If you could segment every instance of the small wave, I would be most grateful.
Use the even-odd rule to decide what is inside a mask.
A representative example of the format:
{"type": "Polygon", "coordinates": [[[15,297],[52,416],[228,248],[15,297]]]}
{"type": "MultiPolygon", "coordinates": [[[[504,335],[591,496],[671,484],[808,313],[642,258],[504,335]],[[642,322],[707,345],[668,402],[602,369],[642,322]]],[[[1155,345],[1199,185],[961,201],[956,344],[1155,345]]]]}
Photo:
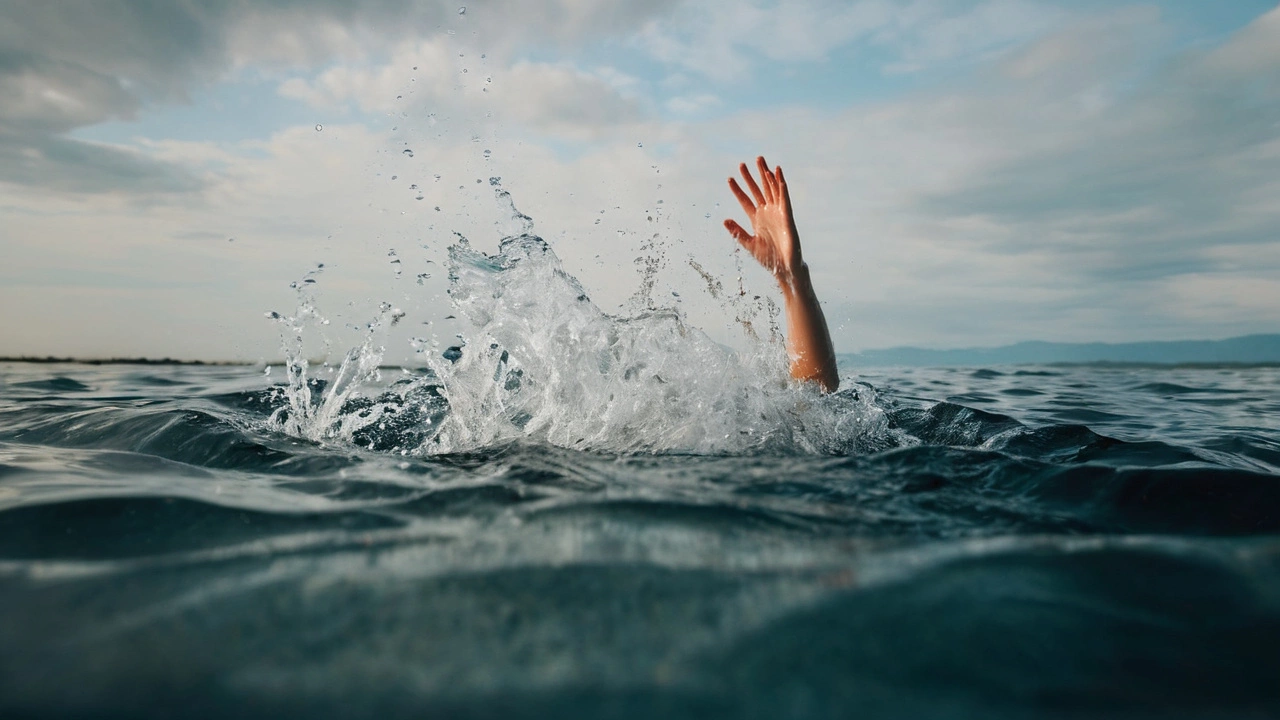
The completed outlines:
{"type": "Polygon", "coordinates": [[[90,392],[92,387],[72,378],[58,376],[53,378],[39,380],[16,382],[13,386],[31,390],[37,390],[55,392],[90,392]]]}
{"type": "Polygon", "coordinates": [[[282,513],[229,507],[174,497],[132,497],[124,498],[96,498],[21,507],[0,512],[0,557],[24,560],[46,558],[75,559],[100,559],[128,558],[218,547],[280,535],[331,530],[353,533],[401,526],[398,522],[384,516],[356,511],[317,513],[282,513]]]}
{"type": "Polygon", "coordinates": [[[1164,396],[1175,396],[1201,394],[1222,394],[1237,395],[1242,394],[1242,390],[1238,389],[1205,387],[1191,387],[1180,384],[1168,382],[1156,382],[1143,384],[1137,387],[1138,391],[1164,396]]]}

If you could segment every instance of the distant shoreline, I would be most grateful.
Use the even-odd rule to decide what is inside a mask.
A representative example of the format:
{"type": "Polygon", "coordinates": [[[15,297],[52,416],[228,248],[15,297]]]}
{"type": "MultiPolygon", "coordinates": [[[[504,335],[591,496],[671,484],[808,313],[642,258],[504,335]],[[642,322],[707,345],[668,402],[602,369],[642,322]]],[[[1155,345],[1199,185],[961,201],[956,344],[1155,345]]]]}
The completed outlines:
{"type": "MultiPolygon", "coordinates": [[[[261,361],[218,360],[195,360],[164,358],[157,359],[149,358],[106,358],[36,357],[20,356],[18,357],[0,357],[0,363],[51,364],[74,364],[92,366],[117,365],[214,367],[284,367],[287,363],[283,360],[261,361]]],[[[430,369],[426,365],[418,366],[403,364],[381,364],[378,369],[387,370],[395,369],[418,370],[430,369]]],[[[321,358],[307,360],[312,367],[318,367],[324,365],[326,361],[321,358]]]]}
{"type": "Polygon", "coordinates": [[[1123,343],[1068,343],[1029,341],[998,347],[943,349],[901,347],[842,354],[840,359],[862,366],[956,367],[1018,365],[1123,365],[1156,367],[1179,366],[1267,366],[1280,364],[1280,334],[1256,334],[1218,340],[1150,341],[1123,343]]]}
{"type": "Polygon", "coordinates": [[[76,358],[48,356],[44,357],[35,357],[21,356],[19,357],[0,357],[0,362],[7,363],[60,364],[103,365],[171,365],[194,366],[252,366],[262,364],[269,364],[282,365],[282,362],[272,363],[264,363],[244,361],[218,361],[190,360],[166,358],[159,359],[143,358],[76,358]]]}
{"type": "Polygon", "coordinates": [[[1246,362],[1185,362],[1095,361],[1029,362],[994,362],[988,363],[938,364],[934,365],[859,361],[849,356],[845,356],[840,360],[855,369],[887,369],[891,368],[912,369],[932,369],[981,370],[993,371],[1001,373],[1014,372],[1018,369],[1031,367],[1068,369],[1075,368],[1175,370],[1173,369],[1247,369],[1280,368],[1280,361],[1246,362]]]}

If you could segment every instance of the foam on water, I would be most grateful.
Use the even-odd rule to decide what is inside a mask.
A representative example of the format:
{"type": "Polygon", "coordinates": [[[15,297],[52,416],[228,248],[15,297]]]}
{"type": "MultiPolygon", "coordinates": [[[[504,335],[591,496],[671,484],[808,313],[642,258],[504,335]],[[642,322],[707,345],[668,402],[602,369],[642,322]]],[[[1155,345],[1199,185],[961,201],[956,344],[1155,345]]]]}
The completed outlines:
{"type": "Polygon", "coordinates": [[[493,256],[478,251],[463,238],[449,248],[450,310],[465,322],[461,345],[450,354],[429,358],[427,370],[382,387],[379,368],[384,348],[374,340],[383,326],[398,319],[397,311],[385,303],[365,342],[348,352],[327,383],[311,379],[301,350],[304,328],[321,320],[308,294],[288,324],[288,404],[271,419],[276,428],[311,440],[342,441],[409,454],[462,453],[521,440],[600,452],[721,453],[844,453],[879,444],[886,422],[869,386],[858,386],[830,396],[790,379],[781,341],[752,337],[745,352],[719,345],[672,308],[650,309],[630,317],[611,316],[593,303],[579,281],[565,271],[550,245],[532,233],[532,221],[513,207],[508,193],[499,186],[495,192],[524,232],[505,238],[493,256]],[[405,418],[416,418],[420,425],[409,428],[405,418]]]}

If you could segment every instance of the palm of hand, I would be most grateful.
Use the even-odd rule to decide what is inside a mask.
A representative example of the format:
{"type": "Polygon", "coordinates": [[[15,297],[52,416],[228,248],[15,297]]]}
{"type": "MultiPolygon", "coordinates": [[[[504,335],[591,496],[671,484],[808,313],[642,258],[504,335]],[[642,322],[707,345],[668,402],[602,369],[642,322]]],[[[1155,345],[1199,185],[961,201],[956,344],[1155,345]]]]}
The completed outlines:
{"type": "Polygon", "coordinates": [[[748,216],[753,232],[749,233],[732,219],[725,220],[725,226],[738,242],[752,254],[758,262],[781,280],[787,279],[800,262],[800,248],[791,208],[788,189],[780,167],[770,171],[762,157],[757,159],[762,184],[757,185],[745,163],[740,166],[740,171],[755,200],[746,194],[734,179],[729,180],[730,187],[748,216]]]}
{"type": "Polygon", "coordinates": [[[756,242],[746,248],[767,269],[774,273],[789,272],[794,265],[794,257],[798,248],[795,238],[796,234],[792,227],[789,209],[777,204],[760,205],[750,219],[756,242]]]}

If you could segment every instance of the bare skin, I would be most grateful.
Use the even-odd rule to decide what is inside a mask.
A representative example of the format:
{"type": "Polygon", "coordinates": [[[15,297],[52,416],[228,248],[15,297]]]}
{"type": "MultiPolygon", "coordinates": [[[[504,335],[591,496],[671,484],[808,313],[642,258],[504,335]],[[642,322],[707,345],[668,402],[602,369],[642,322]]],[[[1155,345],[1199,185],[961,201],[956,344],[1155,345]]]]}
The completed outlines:
{"type": "Polygon", "coordinates": [[[811,282],[809,270],[802,258],[799,236],[794,220],[787,184],[781,168],[769,169],[763,157],[756,160],[761,180],[758,186],[745,162],[739,166],[740,172],[751,194],[747,194],[734,178],[729,178],[729,186],[746,213],[753,230],[750,234],[732,218],[724,221],[725,228],[757,261],[774,275],[782,291],[787,321],[787,348],[791,361],[791,375],[798,380],[815,382],[826,392],[835,392],[839,384],[835,355],[825,319],[811,282]]]}

